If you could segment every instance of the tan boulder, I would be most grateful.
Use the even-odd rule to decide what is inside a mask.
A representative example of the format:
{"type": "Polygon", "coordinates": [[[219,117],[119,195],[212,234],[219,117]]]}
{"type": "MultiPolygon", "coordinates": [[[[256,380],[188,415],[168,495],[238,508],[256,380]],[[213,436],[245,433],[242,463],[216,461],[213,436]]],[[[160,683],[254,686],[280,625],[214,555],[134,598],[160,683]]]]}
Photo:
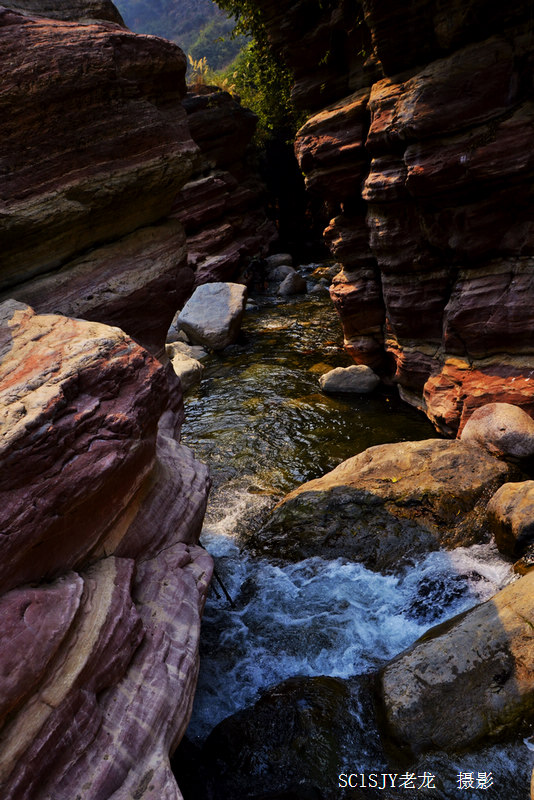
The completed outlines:
{"type": "Polygon", "coordinates": [[[464,427],[461,437],[463,442],[476,444],[486,449],[498,457],[520,462],[528,460],[534,457],[534,420],[522,409],[517,406],[507,403],[490,403],[475,410],[464,427]]]}
{"type": "Polygon", "coordinates": [[[500,551],[513,557],[521,556],[534,538],[534,481],[505,484],[497,491],[488,504],[488,517],[498,547],[500,551]]]}
{"type": "Polygon", "coordinates": [[[387,665],[380,674],[380,693],[386,733],[398,746],[410,748],[414,753],[435,749],[453,751],[471,746],[482,740],[520,731],[525,723],[532,722],[534,711],[534,650],[532,646],[534,573],[529,574],[499,592],[494,598],[429,631],[410,648],[387,665]]]}
{"type": "Polygon", "coordinates": [[[253,537],[257,551],[270,556],[298,559],[316,555],[335,558],[341,556],[361,561],[369,568],[381,570],[395,568],[417,555],[441,546],[452,547],[474,543],[487,536],[485,511],[487,500],[501,484],[516,477],[516,468],[460,441],[431,440],[375,446],[344,462],[328,474],[304,484],[285,497],[275,508],[267,524],[253,537]]]}

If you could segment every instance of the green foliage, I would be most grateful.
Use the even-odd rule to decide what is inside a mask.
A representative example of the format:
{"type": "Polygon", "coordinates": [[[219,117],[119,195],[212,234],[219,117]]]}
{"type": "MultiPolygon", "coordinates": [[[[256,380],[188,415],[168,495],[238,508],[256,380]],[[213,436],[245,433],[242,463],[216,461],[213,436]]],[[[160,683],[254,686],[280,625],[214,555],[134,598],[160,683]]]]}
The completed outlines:
{"type": "Polygon", "coordinates": [[[293,138],[299,122],[293,111],[290,98],[292,79],[291,72],[273,52],[270,46],[260,11],[252,0],[217,0],[218,5],[235,19],[234,35],[247,35],[253,38],[244,48],[227,70],[219,76],[219,83],[229,91],[239,96],[243,104],[253,110],[259,118],[257,137],[262,143],[274,138],[287,140],[293,138]]]}
{"type": "Polygon", "coordinates": [[[243,105],[253,110],[258,115],[258,139],[263,140],[282,133],[287,138],[291,137],[294,127],[293,113],[290,100],[291,74],[272,55],[269,50],[254,40],[244,47],[241,52],[227,70],[215,77],[216,82],[223,88],[232,93],[239,96],[243,105]]]}
{"type": "Polygon", "coordinates": [[[216,16],[209,20],[198,32],[195,39],[190,42],[186,49],[193,59],[206,58],[211,70],[218,71],[224,69],[230,65],[248,41],[248,37],[233,35],[234,22],[228,18],[216,16]]]}

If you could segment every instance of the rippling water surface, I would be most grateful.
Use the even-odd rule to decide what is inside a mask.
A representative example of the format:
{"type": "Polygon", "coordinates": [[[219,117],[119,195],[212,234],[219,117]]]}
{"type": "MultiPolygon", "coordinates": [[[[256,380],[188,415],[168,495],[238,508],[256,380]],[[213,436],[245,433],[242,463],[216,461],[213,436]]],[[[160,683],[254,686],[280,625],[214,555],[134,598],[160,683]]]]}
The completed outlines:
{"type": "Polygon", "coordinates": [[[318,376],[330,368],[351,363],[343,351],[340,324],[327,295],[282,301],[270,296],[258,299],[259,311],[247,313],[240,341],[220,355],[209,356],[202,385],[187,398],[183,439],[210,468],[214,485],[201,541],[212,554],[224,589],[215,581],[206,607],[201,648],[201,671],[189,736],[199,741],[222,719],[256,700],[260,690],[294,675],[328,675],[346,677],[370,671],[411,644],[431,626],[487,598],[512,579],[511,570],[490,544],[430,554],[400,575],[379,575],[355,563],[315,558],[283,566],[250,557],[238,542],[237,534],[259,525],[277,500],[300,483],[323,474],[347,458],[375,444],[436,437],[436,433],[423,415],[400,402],[393,391],[351,398],[323,396],[318,387],[318,376]]]}

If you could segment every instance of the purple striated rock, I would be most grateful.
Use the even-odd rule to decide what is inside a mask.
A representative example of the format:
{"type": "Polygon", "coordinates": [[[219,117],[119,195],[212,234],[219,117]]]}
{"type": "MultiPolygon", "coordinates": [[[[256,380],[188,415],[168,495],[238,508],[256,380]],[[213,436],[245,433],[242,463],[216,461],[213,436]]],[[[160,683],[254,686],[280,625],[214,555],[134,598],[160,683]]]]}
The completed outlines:
{"type": "Polygon", "coordinates": [[[203,518],[209,483],[207,469],[173,438],[180,418],[180,394],[169,399],[169,370],[116,328],[52,315],[40,316],[19,302],[11,301],[0,306],[0,390],[5,408],[2,417],[3,460],[0,477],[3,510],[1,624],[3,647],[0,656],[0,778],[2,800],[71,800],[76,797],[106,799],[113,796],[179,800],[180,794],[169,765],[169,754],[177,745],[188,723],[198,668],[198,642],[201,614],[212,569],[211,557],[196,545],[203,518]],[[38,585],[8,589],[29,579],[38,585]]]}

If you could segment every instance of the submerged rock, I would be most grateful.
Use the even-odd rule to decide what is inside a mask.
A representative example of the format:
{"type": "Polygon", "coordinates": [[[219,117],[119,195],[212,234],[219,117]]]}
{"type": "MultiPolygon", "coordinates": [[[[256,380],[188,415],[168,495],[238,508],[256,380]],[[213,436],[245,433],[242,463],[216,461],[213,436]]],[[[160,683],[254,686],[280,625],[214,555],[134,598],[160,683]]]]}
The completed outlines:
{"type": "Polygon", "coordinates": [[[524,462],[534,458],[534,420],[520,407],[507,403],[490,403],[475,410],[467,422],[461,435],[461,441],[480,445],[498,457],[519,462],[524,462]]]}
{"type": "Polygon", "coordinates": [[[239,333],[246,304],[247,291],[245,286],[240,284],[219,282],[206,284],[197,287],[195,291],[178,316],[178,323],[193,342],[217,350],[221,350],[235,341],[239,333]]]}
{"type": "Polygon", "coordinates": [[[435,749],[454,751],[471,746],[481,740],[519,731],[534,718],[534,651],[532,647],[534,573],[530,573],[518,581],[502,590],[492,599],[431,630],[410,648],[385,667],[379,679],[386,733],[400,747],[409,747],[414,753],[435,749]]]}
{"type": "MultiPolygon", "coordinates": [[[[369,741],[363,732],[359,715],[366,716],[371,724],[372,717],[371,703],[366,699],[363,715],[351,682],[329,677],[293,677],[264,692],[253,706],[237,713],[221,722],[208,737],[202,753],[208,770],[211,795],[218,800],[233,800],[237,797],[258,798],[291,798],[297,800],[317,800],[339,796],[338,778],[343,760],[343,746],[349,741],[358,746],[359,754],[370,750],[374,756],[379,749],[377,737],[369,741]]],[[[350,796],[365,797],[357,791],[350,796]]]]}
{"type": "Polygon", "coordinates": [[[528,546],[534,539],[534,481],[527,481],[523,482],[504,484],[491,499],[488,505],[488,516],[490,525],[494,533],[496,542],[500,551],[512,557],[522,556],[528,546]]]}
{"type": "Polygon", "coordinates": [[[353,365],[345,368],[341,367],[336,368],[325,374],[320,377],[319,382],[322,390],[327,393],[331,392],[358,393],[368,393],[373,391],[380,383],[380,379],[372,369],[365,365],[362,364],[358,365],[353,365]]]}
{"type": "Polygon", "coordinates": [[[517,476],[515,468],[483,451],[458,441],[427,440],[375,446],[344,462],[330,473],[302,485],[285,497],[275,508],[268,522],[253,538],[253,546],[264,555],[295,560],[317,555],[328,558],[345,557],[362,562],[372,570],[394,569],[414,557],[440,546],[453,547],[475,543],[487,536],[485,511],[487,501],[499,486],[517,476]]]}

